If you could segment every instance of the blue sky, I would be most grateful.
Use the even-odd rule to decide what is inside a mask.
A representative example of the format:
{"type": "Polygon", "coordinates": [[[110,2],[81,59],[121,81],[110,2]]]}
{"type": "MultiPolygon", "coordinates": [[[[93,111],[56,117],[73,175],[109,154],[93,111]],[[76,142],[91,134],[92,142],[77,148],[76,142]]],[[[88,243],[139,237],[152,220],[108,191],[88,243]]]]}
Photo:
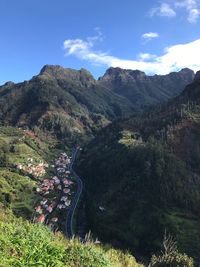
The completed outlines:
{"type": "Polygon", "coordinates": [[[144,70],[147,74],[163,74],[186,67],[196,70],[200,69],[200,0],[85,0],[0,0],[0,14],[0,84],[10,80],[17,82],[30,79],[34,75],[46,64],[57,64],[67,67],[78,69],[82,67],[88,69],[96,77],[101,76],[109,66],[144,70]]]}

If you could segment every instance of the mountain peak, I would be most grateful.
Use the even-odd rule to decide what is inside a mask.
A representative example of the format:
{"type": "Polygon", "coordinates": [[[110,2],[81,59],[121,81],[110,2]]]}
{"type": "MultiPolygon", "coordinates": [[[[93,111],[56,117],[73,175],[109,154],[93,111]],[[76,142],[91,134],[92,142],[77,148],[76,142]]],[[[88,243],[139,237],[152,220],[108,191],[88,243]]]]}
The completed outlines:
{"type": "Polygon", "coordinates": [[[107,76],[115,77],[119,76],[123,77],[124,76],[130,76],[135,79],[143,78],[147,76],[146,75],[143,71],[137,70],[124,69],[117,67],[111,67],[109,68],[108,68],[103,76],[104,77],[100,77],[99,80],[103,79],[107,76]]]}
{"type": "Polygon", "coordinates": [[[197,71],[194,78],[194,81],[199,81],[200,83],[200,71],[197,71]]]}
{"type": "Polygon", "coordinates": [[[65,69],[59,65],[49,65],[47,64],[43,66],[39,74],[39,75],[43,75],[43,74],[47,73],[51,74],[50,73],[54,74],[53,73],[62,69],[65,69]]]}
{"type": "Polygon", "coordinates": [[[45,65],[41,70],[39,74],[39,77],[52,78],[58,80],[63,80],[74,81],[90,85],[95,83],[96,81],[90,72],[82,68],[80,70],[76,70],[69,68],[65,68],[61,66],[57,65],[45,65]]]}
{"type": "Polygon", "coordinates": [[[176,73],[179,74],[180,74],[184,76],[191,77],[193,80],[195,76],[195,75],[194,71],[188,68],[184,68],[182,69],[178,72],[176,73]]]}
{"type": "Polygon", "coordinates": [[[165,101],[170,98],[175,96],[182,92],[186,85],[192,82],[194,78],[194,72],[187,68],[183,69],[178,72],[173,72],[169,74],[165,75],[157,75],[149,76],[145,74],[145,72],[139,70],[135,70],[116,68],[112,68],[114,67],[108,69],[102,77],[100,77],[98,81],[100,85],[102,85],[112,90],[116,93],[125,97],[132,101],[134,105],[147,104],[153,104],[157,103],[161,101],[165,101]]]}
{"type": "Polygon", "coordinates": [[[188,68],[184,68],[179,71],[181,73],[193,73],[194,75],[194,71],[188,68]]]}
{"type": "Polygon", "coordinates": [[[8,87],[14,85],[15,83],[11,81],[9,81],[7,82],[2,86],[4,86],[8,87]]]}

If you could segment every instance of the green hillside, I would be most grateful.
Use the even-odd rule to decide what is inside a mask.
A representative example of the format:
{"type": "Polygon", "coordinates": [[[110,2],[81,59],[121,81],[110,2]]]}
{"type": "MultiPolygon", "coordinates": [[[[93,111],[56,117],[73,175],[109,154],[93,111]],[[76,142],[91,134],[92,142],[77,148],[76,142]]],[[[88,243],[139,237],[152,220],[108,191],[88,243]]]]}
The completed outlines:
{"type": "Polygon", "coordinates": [[[37,127],[43,131],[47,131],[53,135],[64,140],[74,142],[90,138],[95,134],[95,132],[117,118],[130,115],[133,109],[132,104],[126,99],[121,96],[116,95],[115,93],[100,85],[96,82],[89,72],[83,69],[79,71],[69,69],[65,69],[59,66],[47,66],[43,67],[39,75],[35,76],[29,81],[17,84],[8,83],[0,87],[0,121],[4,124],[10,124],[22,127],[36,128],[37,127]]]}
{"type": "Polygon", "coordinates": [[[97,136],[84,150],[80,158],[79,171],[85,179],[86,187],[87,210],[89,221],[89,225],[96,234],[105,241],[109,241],[116,246],[130,249],[146,256],[159,249],[165,228],[177,238],[180,250],[186,252],[199,262],[200,240],[200,171],[199,166],[200,148],[200,112],[200,88],[199,81],[195,80],[192,84],[187,87],[181,95],[165,105],[152,108],[140,116],[136,116],[129,119],[114,123],[103,130],[97,136]]]}
{"type": "Polygon", "coordinates": [[[82,244],[77,240],[67,240],[59,233],[54,234],[46,227],[40,224],[32,224],[21,219],[17,219],[9,212],[1,208],[0,217],[0,242],[1,246],[0,251],[0,267],[10,267],[17,266],[22,267],[33,266],[37,266],[73,267],[125,267],[123,266],[132,267],[142,267],[143,265],[136,263],[134,257],[127,253],[126,254],[108,247],[105,247],[101,245],[96,245],[92,242],[88,241],[86,245],[82,244]]]}
{"type": "Polygon", "coordinates": [[[126,266],[131,267],[144,266],[137,263],[135,259],[132,255],[116,250],[109,246],[105,246],[94,243],[88,239],[87,244],[82,244],[77,240],[67,240],[59,231],[55,234],[48,228],[40,224],[33,224],[21,218],[33,219],[34,207],[40,198],[35,190],[38,181],[44,179],[51,170],[46,167],[44,175],[39,172],[31,173],[29,169],[19,169],[18,166],[37,166],[38,163],[45,162],[50,163],[55,157],[59,150],[56,149],[58,142],[49,136],[43,135],[40,131],[40,136],[29,130],[23,130],[19,128],[1,126],[0,129],[0,233],[0,266],[4,267],[23,266],[54,266],[59,267],[63,266],[76,267],[78,266],[83,267],[121,267],[126,266]]]}
{"type": "Polygon", "coordinates": [[[60,66],[45,65],[38,75],[34,76],[31,80],[16,84],[9,82],[0,87],[0,122],[3,124],[9,124],[20,127],[33,129],[38,128],[43,131],[50,133],[60,139],[65,140],[67,144],[72,143],[86,141],[94,137],[99,130],[107,125],[114,120],[130,116],[135,111],[144,107],[144,106],[162,102],[180,93],[184,88],[188,84],[193,80],[194,75],[193,71],[186,69],[179,72],[161,76],[148,76],[139,71],[134,71],[124,70],[117,68],[108,69],[104,76],[97,81],[93,77],[88,71],[84,69],[76,70],[64,68],[60,66]]]}
{"type": "MultiPolygon", "coordinates": [[[[184,90],[182,94],[164,105],[157,105],[142,113],[135,113],[140,105],[154,103],[152,99],[145,102],[138,97],[139,105],[135,105],[128,100],[128,95],[123,96],[97,81],[84,69],[77,71],[60,67],[47,65],[29,81],[17,84],[8,83],[0,87],[0,242],[0,266],[45,266],[130,267],[140,266],[131,254],[148,263],[152,254],[156,252],[151,261],[151,267],[163,266],[168,262],[182,262],[184,267],[193,267],[193,260],[178,252],[185,252],[199,261],[200,239],[200,222],[199,218],[200,198],[200,170],[199,166],[200,152],[200,134],[199,80],[197,79],[184,90]],[[38,224],[32,224],[36,204],[42,198],[36,191],[44,179],[55,175],[54,163],[57,156],[63,151],[70,155],[72,150],[77,144],[83,146],[83,150],[76,163],[78,171],[84,179],[84,191],[81,197],[81,203],[75,213],[75,224],[79,219],[78,211],[85,206],[86,214],[80,216],[87,217],[85,224],[91,232],[101,240],[102,246],[89,241],[84,245],[76,240],[67,240],[59,233],[53,234],[48,228],[38,224]],[[159,253],[165,229],[178,240],[178,249],[160,257],[159,253]]],[[[181,80],[185,85],[193,73],[187,70],[175,75],[175,81],[169,77],[159,77],[171,83],[181,80]]],[[[164,94],[157,88],[157,93],[163,96],[155,101],[167,100],[171,95],[164,94]]],[[[58,190],[50,194],[53,200],[60,194],[58,190]]],[[[76,185],[73,185],[72,196],[76,190],[76,185]]],[[[60,218],[67,218],[64,212],[60,218]]]]}
{"type": "Polygon", "coordinates": [[[132,70],[110,67],[103,76],[99,78],[99,84],[107,87],[117,94],[125,97],[134,104],[134,107],[140,108],[144,106],[155,104],[165,101],[180,94],[186,85],[190,84],[193,80],[194,76],[194,72],[192,70],[185,68],[178,72],[173,72],[169,74],[165,75],[159,75],[147,76],[144,72],[137,70],[132,70]]]}
{"type": "Polygon", "coordinates": [[[38,137],[36,134],[28,130],[23,130],[18,128],[1,126],[0,129],[0,202],[4,204],[4,206],[9,207],[17,216],[21,216],[27,218],[31,218],[35,204],[38,198],[35,191],[37,181],[43,178],[46,173],[47,176],[49,169],[44,166],[53,159],[51,158],[57,151],[55,147],[57,143],[51,137],[43,136],[38,137]],[[33,172],[32,170],[39,165],[38,170],[33,172]]]}

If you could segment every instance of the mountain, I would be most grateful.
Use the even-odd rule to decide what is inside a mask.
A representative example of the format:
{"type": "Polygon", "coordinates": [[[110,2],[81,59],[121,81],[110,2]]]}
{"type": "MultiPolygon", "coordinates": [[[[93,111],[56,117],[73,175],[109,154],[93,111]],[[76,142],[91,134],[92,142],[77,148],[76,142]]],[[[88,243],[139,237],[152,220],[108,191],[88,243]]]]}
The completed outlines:
{"type": "MultiPolygon", "coordinates": [[[[38,183],[55,175],[55,158],[64,151],[71,155],[71,147],[86,141],[91,141],[80,156],[77,167],[85,179],[84,183],[85,201],[82,195],[75,213],[75,229],[82,218],[81,225],[88,226],[101,240],[111,243],[116,247],[132,250],[142,259],[159,248],[165,228],[175,235],[180,245],[181,252],[186,251],[198,260],[200,233],[199,213],[200,203],[199,189],[200,181],[199,155],[200,147],[199,106],[200,92],[199,72],[195,77],[194,82],[186,87],[182,94],[164,105],[160,104],[143,113],[134,112],[145,102],[135,103],[117,92],[117,88],[107,86],[98,81],[86,70],[82,69],[78,71],[57,66],[45,65],[40,72],[29,81],[16,84],[10,81],[0,87],[0,231],[0,242],[4,244],[0,253],[0,261],[5,266],[37,264],[53,264],[75,266],[144,266],[137,263],[134,257],[129,254],[113,248],[108,245],[96,245],[88,239],[84,245],[76,240],[68,241],[58,232],[54,235],[50,230],[39,224],[33,224],[16,217],[22,217],[29,220],[35,220],[35,204],[45,197],[39,194],[38,183]]],[[[177,262],[190,262],[186,266],[193,266],[192,259],[176,251],[171,259],[177,267],[177,262]]],[[[153,256],[151,266],[164,265],[169,259],[153,256]]],[[[135,71],[138,80],[146,75],[135,71]]],[[[179,81],[185,84],[186,80],[184,74],[179,81]]],[[[63,224],[67,216],[65,214],[59,223],[63,224]]],[[[52,186],[52,198],[57,193],[52,186]]],[[[170,82],[179,85],[178,79],[170,82]]],[[[164,95],[159,101],[167,100],[164,95]]],[[[77,189],[74,184],[73,188],[74,194],[77,189]]]]}
{"type": "Polygon", "coordinates": [[[37,128],[51,132],[61,139],[65,138],[75,140],[80,139],[84,136],[91,137],[100,128],[106,125],[111,121],[119,117],[127,116],[131,114],[133,110],[133,105],[125,98],[118,95],[97,83],[97,82],[88,71],[82,69],[78,71],[70,69],[66,69],[59,66],[53,66],[45,65],[38,75],[33,77],[31,80],[16,84],[10,82],[0,87],[0,122],[22,127],[37,128]]]}
{"type": "Polygon", "coordinates": [[[125,249],[129,249],[139,255],[147,256],[159,249],[165,230],[175,236],[179,245],[179,249],[193,256],[198,263],[200,259],[200,169],[199,165],[200,155],[200,77],[198,72],[191,84],[187,86],[181,94],[163,105],[158,105],[141,114],[115,122],[99,132],[97,136],[82,152],[78,166],[79,172],[85,178],[87,210],[89,228],[96,233],[99,238],[116,246],[125,249]]]}
{"type": "Polygon", "coordinates": [[[16,84],[9,82],[0,87],[0,122],[3,124],[10,124],[14,126],[25,127],[50,132],[60,139],[68,141],[72,143],[92,138],[98,130],[107,125],[116,119],[130,116],[135,111],[146,105],[158,103],[168,99],[182,90],[191,80],[194,74],[191,70],[185,69],[177,73],[172,73],[168,75],[162,76],[157,75],[150,77],[139,71],[124,70],[117,68],[111,68],[107,70],[104,76],[97,81],[93,77],[86,69],[75,70],[54,65],[45,65],[38,75],[34,76],[31,80],[16,84]]]}
{"type": "Polygon", "coordinates": [[[160,102],[165,101],[179,94],[183,90],[185,86],[192,82],[195,73],[191,70],[186,68],[178,72],[173,72],[167,75],[161,75],[147,76],[144,72],[137,70],[127,70],[119,68],[109,68],[103,76],[99,78],[99,84],[109,88],[116,93],[125,97],[131,101],[135,106],[139,107],[143,105],[155,104],[160,102]]]}

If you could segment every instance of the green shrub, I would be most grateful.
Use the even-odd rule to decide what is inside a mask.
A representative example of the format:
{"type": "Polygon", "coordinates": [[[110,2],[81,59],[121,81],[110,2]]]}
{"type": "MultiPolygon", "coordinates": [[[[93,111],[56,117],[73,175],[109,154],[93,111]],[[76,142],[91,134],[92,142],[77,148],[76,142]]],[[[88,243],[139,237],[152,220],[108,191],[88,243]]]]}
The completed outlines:
{"type": "Polygon", "coordinates": [[[106,254],[111,260],[114,266],[117,267],[145,267],[141,264],[138,264],[133,256],[128,253],[125,253],[119,250],[114,249],[111,247],[107,250],[106,254]]]}
{"type": "Polygon", "coordinates": [[[166,255],[164,254],[161,256],[157,256],[153,255],[151,259],[151,267],[194,267],[194,263],[192,258],[191,258],[185,254],[182,254],[176,251],[170,254],[166,255]]]}

